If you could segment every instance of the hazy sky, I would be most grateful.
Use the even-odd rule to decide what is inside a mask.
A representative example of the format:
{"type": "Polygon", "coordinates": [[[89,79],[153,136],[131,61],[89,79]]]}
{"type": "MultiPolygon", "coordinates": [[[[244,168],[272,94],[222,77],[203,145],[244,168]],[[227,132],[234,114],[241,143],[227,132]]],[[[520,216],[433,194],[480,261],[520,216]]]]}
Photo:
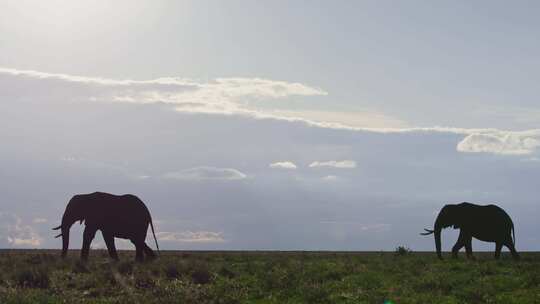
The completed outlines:
{"type": "MultiPolygon", "coordinates": [[[[458,1],[433,3],[426,1],[353,1],[337,4],[325,1],[40,1],[0,0],[0,247],[61,247],[50,228],[58,224],[67,201],[73,194],[100,191],[135,194],[145,201],[154,217],[163,249],[226,249],[391,250],[401,244],[416,250],[433,250],[433,238],[418,236],[424,227],[432,227],[437,212],[444,204],[468,201],[482,204],[497,203],[514,218],[518,250],[540,250],[537,221],[538,183],[540,176],[540,109],[538,81],[540,77],[540,8],[538,2],[458,1]]],[[[448,231],[443,236],[444,249],[451,248],[457,233],[448,231]]],[[[80,228],[74,226],[72,248],[80,247],[80,228]]],[[[475,242],[475,249],[493,249],[494,244],[475,242]]],[[[94,246],[104,246],[100,235],[94,246]]]]}

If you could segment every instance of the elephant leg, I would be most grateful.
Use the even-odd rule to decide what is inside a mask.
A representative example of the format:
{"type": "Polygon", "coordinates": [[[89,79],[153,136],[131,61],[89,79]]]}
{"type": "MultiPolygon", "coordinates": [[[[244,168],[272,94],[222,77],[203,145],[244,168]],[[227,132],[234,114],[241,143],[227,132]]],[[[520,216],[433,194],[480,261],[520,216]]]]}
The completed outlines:
{"type": "Polygon", "coordinates": [[[453,258],[457,258],[459,250],[466,244],[465,239],[465,235],[462,230],[460,233],[458,239],[452,249],[452,254],[453,258]]]}
{"type": "Polygon", "coordinates": [[[147,258],[154,259],[156,256],[153,250],[145,243],[143,243],[144,247],[144,253],[146,254],[147,258]]]}
{"type": "Polygon", "coordinates": [[[453,246],[452,250],[452,254],[453,258],[457,258],[458,257],[458,253],[460,249],[465,245],[458,240],[454,246],[453,246]]]}
{"type": "Polygon", "coordinates": [[[519,260],[520,258],[519,254],[518,253],[515,248],[513,241],[510,240],[505,243],[505,246],[509,249],[512,255],[515,260],[519,260]]]}
{"type": "Polygon", "coordinates": [[[473,255],[472,248],[472,237],[468,236],[466,239],[465,244],[467,258],[475,260],[473,259],[475,259],[473,255]]]}
{"type": "Polygon", "coordinates": [[[105,241],[109,254],[110,257],[114,260],[118,261],[118,256],[117,251],[115,245],[114,238],[112,234],[104,232],[102,232],[103,237],[105,241]]]}
{"type": "Polygon", "coordinates": [[[131,240],[134,245],[135,245],[136,249],[136,261],[138,262],[142,262],[144,261],[144,257],[143,253],[144,249],[144,241],[141,242],[140,240],[131,240]]]}
{"type": "Polygon", "coordinates": [[[84,230],[83,237],[83,244],[81,252],[81,259],[83,260],[87,260],[89,255],[89,253],[90,245],[95,236],[97,229],[93,227],[87,226],[86,226],[84,230]]]}
{"type": "Polygon", "coordinates": [[[495,259],[499,259],[500,257],[503,244],[500,242],[496,242],[495,257],[495,259]]]}

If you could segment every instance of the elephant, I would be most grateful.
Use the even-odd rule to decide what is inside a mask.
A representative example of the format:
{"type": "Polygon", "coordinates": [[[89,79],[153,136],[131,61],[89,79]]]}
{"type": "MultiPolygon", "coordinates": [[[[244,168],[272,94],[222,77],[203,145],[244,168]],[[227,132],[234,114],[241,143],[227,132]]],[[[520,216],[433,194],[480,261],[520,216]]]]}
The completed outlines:
{"type": "Polygon", "coordinates": [[[158,254],[159,249],[150,213],[147,207],[137,196],[129,194],[123,195],[117,195],[101,192],[95,192],[87,194],[78,194],[73,196],[67,205],[63,215],[61,225],[52,229],[55,230],[61,229],[61,233],[55,237],[62,237],[62,257],[66,258],[69,244],[69,234],[71,226],[76,222],[85,223],[85,227],[83,235],[83,243],[81,253],[81,260],[86,261],[89,255],[90,244],[95,236],[97,230],[101,230],[110,257],[114,260],[118,260],[118,255],[115,246],[114,237],[128,239],[136,246],[136,260],[140,262],[144,260],[144,254],[149,259],[154,259],[156,255],[152,249],[145,243],[148,227],[150,224],[158,254]]]}
{"type": "Polygon", "coordinates": [[[495,242],[496,246],[495,253],[495,260],[500,257],[501,250],[503,245],[509,249],[514,259],[519,260],[519,255],[515,248],[515,238],[514,225],[509,215],[501,208],[495,205],[478,205],[466,202],[456,204],[448,204],[443,207],[437,217],[434,224],[434,230],[427,229],[420,235],[427,235],[434,234],[437,256],[442,260],[441,247],[441,230],[451,226],[455,229],[460,229],[460,233],[457,241],[452,249],[452,256],[456,259],[459,250],[464,246],[466,249],[467,258],[474,259],[472,252],[472,238],[488,242],[495,242]]]}

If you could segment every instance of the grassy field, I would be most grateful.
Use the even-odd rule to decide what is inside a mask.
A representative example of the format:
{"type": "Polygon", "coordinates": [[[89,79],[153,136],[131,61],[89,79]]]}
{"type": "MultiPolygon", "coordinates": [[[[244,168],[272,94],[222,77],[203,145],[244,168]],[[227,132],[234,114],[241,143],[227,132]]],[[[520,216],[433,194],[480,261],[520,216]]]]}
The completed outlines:
{"type": "Polygon", "coordinates": [[[476,253],[477,261],[468,261],[462,256],[457,260],[448,258],[441,262],[431,253],[390,252],[378,253],[283,252],[162,252],[160,257],[155,261],[139,264],[133,262],[133,252],[120,252],[121,262],[110,262],[105,251],[91,251],[90,261],[86,264],[79,261],[77,251],[73,251],[67,260],[60,259],[58,250],[0,250],[0,303],[382,303],[540,303],[540,253],[522,253],[522,261],[514,262],[506,255],[499,261],[493,260],[492,253],[476,253]]]}

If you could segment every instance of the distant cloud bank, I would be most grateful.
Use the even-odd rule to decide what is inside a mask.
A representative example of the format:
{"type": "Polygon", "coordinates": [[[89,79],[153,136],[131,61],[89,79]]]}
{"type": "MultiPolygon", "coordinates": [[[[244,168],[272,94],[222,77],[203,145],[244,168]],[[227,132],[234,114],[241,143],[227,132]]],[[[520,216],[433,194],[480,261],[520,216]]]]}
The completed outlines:
{"type": "Polygon", "coordinates": [[[156,233],[156,238],[160,241],[170,242],[185,243],[222,243],[226,241],[223,236],[223,232],[201,231],[184,231],[180,232],[160,232],[156,233]]]}
{"type": "Polygon", "coordinates": [[[43,239],[37,232],[33,226],[26,223],[17,215],[9,213],[0,212],[0,246],[32,248],[40,248],[43,241],[43,239]]]}

